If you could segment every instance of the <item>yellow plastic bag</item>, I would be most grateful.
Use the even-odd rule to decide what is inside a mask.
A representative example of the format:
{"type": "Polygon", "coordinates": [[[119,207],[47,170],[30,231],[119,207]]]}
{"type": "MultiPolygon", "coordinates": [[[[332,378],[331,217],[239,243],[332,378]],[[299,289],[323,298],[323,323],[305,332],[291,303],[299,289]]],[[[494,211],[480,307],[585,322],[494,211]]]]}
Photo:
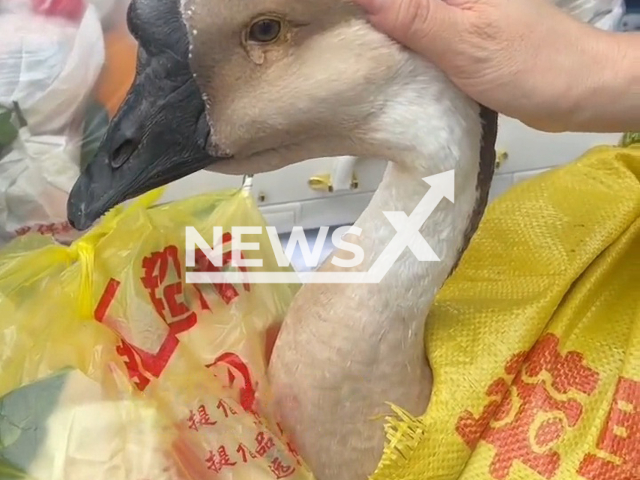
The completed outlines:
{"type": "Polygon", "coordinates": [[[434,375],[433,395],[426,414],[416,420],[402,413],[388,423],[389,446],[372,480],[640,480],[640,149],[634,148],[599,147],[588,152],[579,160],[518,185],[491,204],[459,268],[440,293],[427,321],[426,347],[434,375]]]}
{"type": "MultiPolygon", "coordinates": [[[[150,192],[131,207],[115,209],[93,230],[69,247],[54,244],[50,237],[28,236],[16,240],[0,253],[0,476],[41,480],[194,480],[219,479],[239,480],[280,479],[306,480],[312,478],[281,430],[269,419],[266,365],[270,330],[280,322],[297,286],[276,284],[202,285],[184,283],[185,226],[194,226],[203,238],[210,238],[215,225],[224,227],[226,243],[231,226],[266,226],[249,193],[243,190],[197,197],[148,209],[160,192],[150,192]]],[[[267,272],[280,269],[270,247],[261,251],[242,251],[244,258],[259,255],[267,272]]],[[[263,245],[270,240],[264,229],[251,240],[263,245]]],[[[208,269],[214,266],[196,252],[199,267],[208,269]]],[[[228,269],[231,250],[225,245],[222,262],[228,269]]]]}

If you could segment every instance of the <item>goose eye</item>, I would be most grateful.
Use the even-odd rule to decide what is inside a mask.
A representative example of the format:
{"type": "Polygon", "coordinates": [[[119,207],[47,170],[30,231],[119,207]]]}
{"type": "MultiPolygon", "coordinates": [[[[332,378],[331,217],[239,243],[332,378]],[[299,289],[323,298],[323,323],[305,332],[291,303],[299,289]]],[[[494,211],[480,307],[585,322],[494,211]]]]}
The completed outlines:
{"type": "Polygon", "coordinates": [[[252,42],[261,43],[270,43],[278,39],[282,29],[282,25],[280,21],[276,19],[260,19],[252,24],[248,33],[248,40],[252,42]]]}

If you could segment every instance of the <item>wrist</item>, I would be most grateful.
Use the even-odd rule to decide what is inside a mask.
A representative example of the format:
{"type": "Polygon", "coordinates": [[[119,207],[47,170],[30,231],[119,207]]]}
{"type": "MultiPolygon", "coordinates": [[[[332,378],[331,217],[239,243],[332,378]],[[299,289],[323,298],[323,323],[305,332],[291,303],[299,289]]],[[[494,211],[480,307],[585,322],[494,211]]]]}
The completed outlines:
{"type": "Polygon", "coordinates": [[[578,123],[582,123],[587,102],[592,93],[606,83],[603,60],[609,42],[606,33],[576,20],[563,12],[554,10],[548,23],[536,31],[536,42],[532,42],[532,52],[529,56],[536,61],[526,61],[529,69],[524,71],[523,87],[524,100],[530,104],[527,117],[521,119],[525,124],[542,131],[557,133],[575,130],[578,123]]]}
{"type": "Polygon", "coordinates": [[[568,99],[568,108],[564,120],[565,130],[592,132],[621,132],[640,127],[640,42],[640,35],[617,32],[609,32],[592,28],[585,36],[589,39],[580,50],[575,66],[575,72],[567,75],[574,83],[573,88],[569,85],[565,94],[568,99]]]}

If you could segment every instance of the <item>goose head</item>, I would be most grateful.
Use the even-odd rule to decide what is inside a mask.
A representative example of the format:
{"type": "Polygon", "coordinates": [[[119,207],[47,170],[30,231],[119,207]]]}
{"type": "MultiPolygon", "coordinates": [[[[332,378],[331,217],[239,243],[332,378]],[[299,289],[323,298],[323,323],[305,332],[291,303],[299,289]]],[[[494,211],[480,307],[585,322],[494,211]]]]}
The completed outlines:
{"type": "MultiPolygon", "coordinates": [[[[349,155],[402,161],[397,151],[411,147],[412,140],[406,133],[415,119],[400,103],[411,104],[411,85],[420,84],[421,105],[439,105],[448,94],[447,108],[421,112],[436,126],[443,115],[459,118],[460,128],[471,128],[471,135],[480,137],[478,106],[462,96],[441,72],[370,26],[360,8],[345,0],[315,0],[307,3],[288,0],[260,0],[249,2],[232,2],[220,0],[133,0],[128,11],[128,25],[139,46],[136,76],[126,98],[109,127],[97,153],[71,190],[68,205],[69,220],[77,229],[86,229],[109,209],[140,194],[203,169],[230,174],[252,174],[274,170],[311,158],[349,155]],[[402,102],[394,101],[404,94],[402,102]]],[[[439,147],[448,148],[447,139],[434,130],[421,132],[423,136],[442,137],[439,147]]]]}

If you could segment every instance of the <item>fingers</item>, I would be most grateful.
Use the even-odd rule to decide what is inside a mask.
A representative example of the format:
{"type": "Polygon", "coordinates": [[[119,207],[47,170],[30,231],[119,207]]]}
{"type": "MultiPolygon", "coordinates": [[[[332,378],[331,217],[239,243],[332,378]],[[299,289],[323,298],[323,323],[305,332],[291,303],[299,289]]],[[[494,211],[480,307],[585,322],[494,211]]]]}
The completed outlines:
{"type": "Polygon", "coordinates": [[[369,20],[375,27],[403,44],[419,53],[428,57],[440,56],[446,52],[450,53],[450,46],[456,43],[456,32],[459,32],[462,20],[462,12],[457,8],[440,0],[353,0],[368,12],[369,20]]]}

